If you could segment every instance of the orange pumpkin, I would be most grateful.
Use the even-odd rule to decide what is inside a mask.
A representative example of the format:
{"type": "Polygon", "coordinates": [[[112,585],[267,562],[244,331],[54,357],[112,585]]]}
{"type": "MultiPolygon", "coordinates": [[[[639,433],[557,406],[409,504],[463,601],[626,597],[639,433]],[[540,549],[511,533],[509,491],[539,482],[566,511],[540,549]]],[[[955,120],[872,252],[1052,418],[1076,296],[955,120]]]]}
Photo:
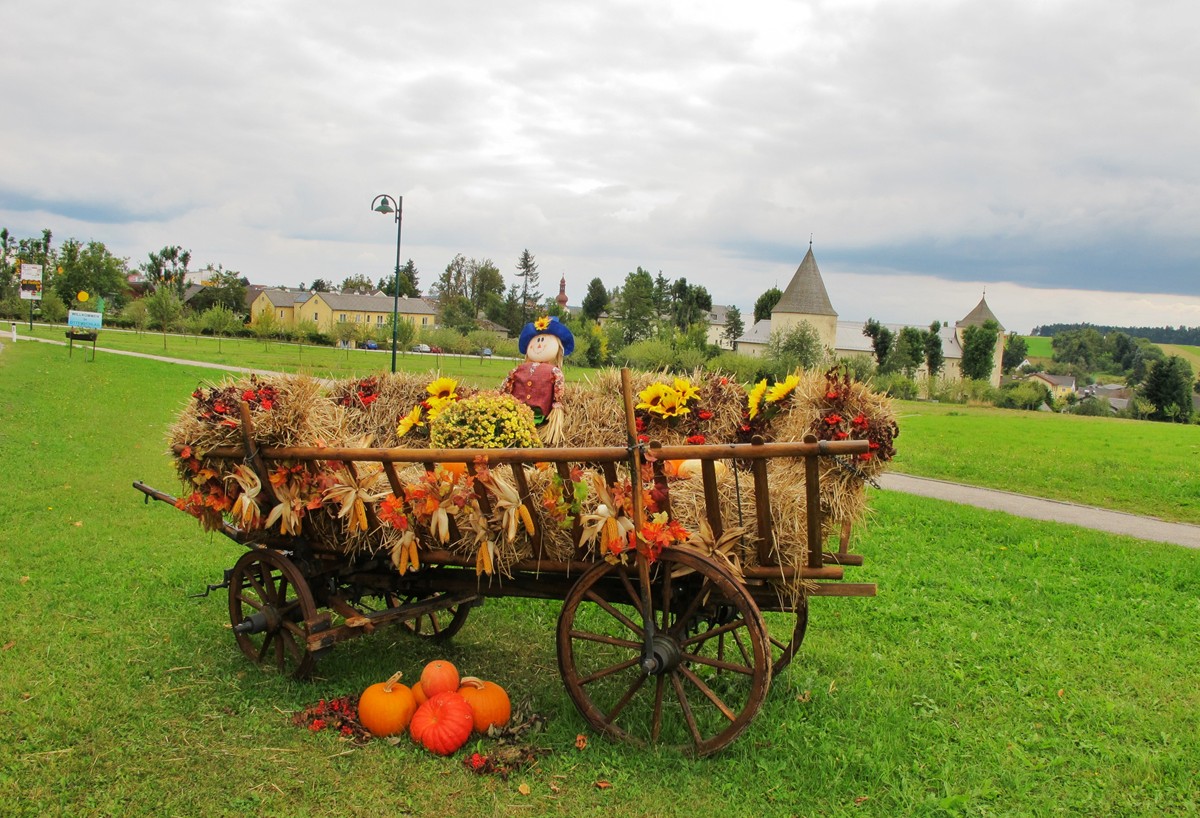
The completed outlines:
{"type": "Polygon", "coordinates": [[[413,685],[412,690],[416,704],[418,707],[426,701],[428,700],[428,696],[425,694],[424,689],[420,681],[413,685]]]}
{"type": "Polygon", "coordinates": [[[411,690],[406,686],[398,682],[403,673],[397,672],[385,682],[376,683],[370,686],[361,694],[358,704],[358,717],[363,726],[375,736],[389,736],[401,733],[407,728],[417,708],[417,704],[411,690]]]}
{"type": "Polygon", "coordinates": [[[410,725],[410,733],[415,740],[430,751],[440,755],[450,755],[463,746],[469,738],[473,727],[473,718],[470,706],[457,692],[447,691],[433,696],[416,710],[410,725]]]}
{"type": "Polygon", "coordinates": [[[491,726],[503,727],[507,725],[511,717],[511,703],[506,691],[494,682],[481,680],[475,677],[463,677],[458,693],[469,703],[473,714],[475,731],[486,733],[491,726]]]}
{"type": "Polygon", "coordinates": [[[460,678],[458,670],[453,664],[445,660],[436,660],[426,665],[422,672],[420,682],[424,693],[429,699],[443,692],[456,692],[459,686],[460,678]]]}

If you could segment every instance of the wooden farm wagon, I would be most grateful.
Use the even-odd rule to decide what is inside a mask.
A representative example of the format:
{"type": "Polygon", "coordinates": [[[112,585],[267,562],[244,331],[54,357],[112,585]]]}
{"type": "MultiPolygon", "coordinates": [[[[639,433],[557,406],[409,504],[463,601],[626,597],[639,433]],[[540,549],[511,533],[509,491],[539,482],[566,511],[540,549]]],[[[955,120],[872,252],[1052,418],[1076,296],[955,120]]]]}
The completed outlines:
{"type": "MultiPolygon", "coordinates": [[[[875,585],[843,582],[845,567],[862,565],[862,557],[848,552],[845,534],[835,550],[823,547],[831,524],[821,510],[821,471],[834,458],[853,460],[869,451],[868,440],[816,440],[664,446],[638,439],[628,372],[621,379],[629,445],[522,449],[430,449],[329,446],[258,446],[250,403],[242,400],[225,423],[239,426],[241,442],[194,454],[201,477],[221,469],[257,491],[256,505],[273,525],[246,528],[231,522],[228,510],[207,523],[247,549],[225,576],[234,638],[249,659],[302,677],[337,643],[395,624],[417,636],[441,640],[453,636],[485,597],[523,597],[563,600],[556,633],[558,662],[565,689],[585,720],[597,731],[633,743],[674,745],[703,756],[725,747],[748,726],[765,699],[771,680],[791,661],[805,634],[809,596],[874,596],[875,585]],[[352,549],[312,513],[288,529],[286,504],[297,502],[279,475],[317,468],[341,481],[324,491],[340,502],[339,522],[361,517],[352,549]],[[804,507],[806,547],[781,549],[777,519],[785,506],[804,507]],[[469,503],[473,516],[420,514],[421,489],[469,503]],[[771,483],[772,462],[792,461],[804,479],[783,498],[771,483]],[[516,534],[528,545],[504,561],[493,546],[516,534]],[[670,465],[685,459],[699,475],[686,481],[667,479],[670,465]],[[597,495],[584,507],[570,505],[587,481],[597,495]],[[554,503],[574,513],[547,517],[554,503]],[[379,491],[370,492],[368,475],[377,475],[379,491]],[[770,633],[763,612],[773,613],[770,633]]],[[[184,508],[187,502],[139,482],[133,486],[151,498],[184,508]]],[[[178,443],[175,456],[194,456],[178,443]]]]}

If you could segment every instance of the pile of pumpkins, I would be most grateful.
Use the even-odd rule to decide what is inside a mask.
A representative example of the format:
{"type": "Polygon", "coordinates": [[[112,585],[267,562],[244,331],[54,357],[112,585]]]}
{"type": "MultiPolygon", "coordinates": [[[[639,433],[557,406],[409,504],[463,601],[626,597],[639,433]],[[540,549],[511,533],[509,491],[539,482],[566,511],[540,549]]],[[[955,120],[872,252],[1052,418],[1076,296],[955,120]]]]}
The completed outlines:
{"type": "Polygon", "coordinates": [[[371,685],[361,694],[358,704],[358,721],[375,737],[397,736],[407,729],[415,741],[434,753],[445,756],[454,753],[466,743],[473,731],[486,734],[490,727],[505,727],[511,718],[511,705],[508,695],[498,684],[473,677],[460,677],[457,668],[447,660],[436,660],[425,666],[418,682],[411,688],[398,682],[402,675],[399,671],[386,681],[371,685]]]}

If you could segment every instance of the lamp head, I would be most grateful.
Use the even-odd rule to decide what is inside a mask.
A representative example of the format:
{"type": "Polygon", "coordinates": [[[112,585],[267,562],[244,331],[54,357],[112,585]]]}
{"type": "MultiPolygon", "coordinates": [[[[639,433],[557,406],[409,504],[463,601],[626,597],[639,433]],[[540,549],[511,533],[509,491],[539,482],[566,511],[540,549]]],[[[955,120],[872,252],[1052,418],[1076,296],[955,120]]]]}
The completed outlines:
{"type": "Polygon", "coordinates": [[[390,204],[386,198],[383,198],[377,206],[373,208],[375,212],[378,212],[386,215],[395,212],[393,207],[390,204]]]}

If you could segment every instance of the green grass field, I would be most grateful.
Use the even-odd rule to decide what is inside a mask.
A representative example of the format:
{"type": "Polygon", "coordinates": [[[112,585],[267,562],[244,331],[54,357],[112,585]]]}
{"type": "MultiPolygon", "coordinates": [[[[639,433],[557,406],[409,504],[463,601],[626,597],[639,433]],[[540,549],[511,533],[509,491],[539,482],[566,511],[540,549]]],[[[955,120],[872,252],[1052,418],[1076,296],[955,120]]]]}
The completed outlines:
{"type": "MultiPolygon", "coordinates": [[[[1200,553],[896,494],[874,492],[874,515],[854,541],[867,560],[853,578],[880,584],[875,599],[815,599],[807,642],[746,734],[719,756],[698,760],[589,737],[585,750],[575,746],[585,727],[561,687],[554,652],[555,602],[495,600],[473,613],[464,631],[442,649],[392,630],[338,646],[305,684],[251,666],[233,643],[223,593],[191,599],[237,558],[240,548],[163,504],[144,505],[129,483],[138,478],[171,490],[177,486],[163,449],[166,427],[206,371],[111,355],[89,364],[53,346],[6,343],[0,354],[0,644],[0,799],[10,815],[420,815],[692,816],[702,811],[732,816],[1195,815],[1200,796],[1195,760],[1200,757],[1200,656],[1191,637],[1200,629],[1200,553]],[[438,759],[406,743],[359,746],[291,726],[288,715],[321,697],[353,693],[399,669],[411,675],[439,655],[501,683],[549,721],[533,741],[547,752],[538,764],[506,781],[470,774],[459,757],[438,759]]],[[[1007,447],[1032,462],[1027,471],[1049,471],[1055,459],[989,425],[993,460],[1007,447]]],[[[1158,491],[1146,478],[1158,465],[1135,459],[1125,465],[1124,481],[1158,491]]],[[[937,416],[905,413],[906,442],[937,416]]],[[[951,427],[975,410],[944,417],[951,427]]]]}
{"type": "Polygon", "coordinates": [[[1027,356],[1031,359],[1049,359],[1053,356],[1052,337],[1030,336],[1023,336],[1027,347],[1027,356]]]}
{"type": "Polygon", "coordinates": [[[1196,426],[917,402],[898,402],[901,430],[894,467],[897,471],[1191,523],[1200,523],[1200,479],[1195,465],[1200,457],[1200,430],[1196,426]]]}

